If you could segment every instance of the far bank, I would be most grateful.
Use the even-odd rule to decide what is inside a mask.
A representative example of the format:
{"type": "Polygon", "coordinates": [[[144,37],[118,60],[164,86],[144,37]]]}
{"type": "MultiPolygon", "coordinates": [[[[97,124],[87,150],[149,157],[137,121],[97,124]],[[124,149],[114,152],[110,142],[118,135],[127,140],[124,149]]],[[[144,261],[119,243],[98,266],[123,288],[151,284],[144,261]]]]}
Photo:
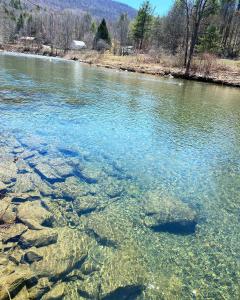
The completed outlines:
{"type": "Polygon", "coordinates": [[[157,55],[137,54],[126,56],[120,56],[111,54],[110,52],[100,53],[96,51],[87,50],[81,51],[69,51],[65,53],[61,50],[54,50],[52,55],[48,48],[26,48],[21,45],[13,44],[9,44],[2,46],[2,50],[13,52],[36,54],[48,56],[55,56],[70,60],[79,61],[87,64],[105,68],[146,74],[167,77],[171,77],[197,81],[212,83],[229,86],[240,87],[240,61],[222,59],[218,59],[210,55],[195,58],[191,71],[189,75],[185,75],[185,69],[181,67],[181,62],[179,58],[175,56],[157,55]]]}

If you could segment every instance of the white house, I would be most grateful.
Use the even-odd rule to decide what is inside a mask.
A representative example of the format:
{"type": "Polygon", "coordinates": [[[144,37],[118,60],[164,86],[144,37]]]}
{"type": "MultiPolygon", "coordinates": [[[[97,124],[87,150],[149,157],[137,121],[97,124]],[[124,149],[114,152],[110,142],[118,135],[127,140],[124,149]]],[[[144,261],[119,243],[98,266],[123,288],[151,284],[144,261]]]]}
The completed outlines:
{"type": "Polygon", "coordinates": [[[73,50],[81,50],[86,48],[87,47],[85,43],[86,42],[75,40],[73,40],[70,46],[70,49],[73,50]]]}

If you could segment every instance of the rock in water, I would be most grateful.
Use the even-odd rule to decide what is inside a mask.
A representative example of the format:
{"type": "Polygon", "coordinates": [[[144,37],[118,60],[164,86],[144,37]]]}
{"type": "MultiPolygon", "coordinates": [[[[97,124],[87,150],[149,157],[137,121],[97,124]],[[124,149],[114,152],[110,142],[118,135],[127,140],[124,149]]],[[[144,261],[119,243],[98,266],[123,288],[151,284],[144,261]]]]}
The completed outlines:
{"type": "Polygon", "coordinates": [[[42,255],[43,260],[35,262],[31,265],[31,269],[37,274],[41,277],[47,277],[51,280],[55,281],[59,279],[64,275],[65,276],[69,273],[75,268],[79,268],[82,263],[87,259],[88,252],[92,244],[91,240],[88,236],[83,233],[76,230],[71,229],[67,227],[58,228],[58,239],[57,243],[44,247],[38,249],[38,255],[42,255]]]}
{"type": "Polygon", "coordinates": [[[24,249],[32,247],[42,247],[47,246],[53,244],[57,242],[58,234],[56,231],[57,230],[49,229],[45,229],[41,230],[33,231],[35,230],[29,230],[21,236],[19,243],[22,248],[24,249]]]}
{"type": "Polygon", "coordinates": [[[21,266],[21,270],[20,268],[18,268],[13,272],[9,274],[1,276],[0,287],[0,300],[8,300],[9,298],[9,294],[13,297],[23,288],[25,284],[32,282],[36,279],[35,275],[31,272],[29,268],[24,266],[21,266]]]}
{"type": "Polygon", "coordinates": [[[20,236],[26,232],[28,228],[23,224],[14,224],[10,226],[5,228],[0,228],[0,240],[4,241],[3,242],[3,243],[14,242],[18,240],[19,240],[20,236]]]}
{"type": "Polygon", "coordinates": [[[34,201],[32,202],[26,202],[19,205],[17,211],[17,216],[19,220],[25,224],[31,229],[35,230],[42,229],[42,225],[46,225],[51,226],[54,219],[53,215],[42,206],[41,201],[34,201]]]}
{"type": "Polygon", "coordinates": [[[0,224],[13,224],[15,222],[16,218],[16,214],[13,210],[13,206],[10,198],[5,198],[0,200],[0,224]]]}
{"type": "Polygon", "coordinates": [[[188,205],[177,199],[171,198],[165,195],[161,194],[161,192],[155,191],[153,192],[149,192],[147,193],[143,202],[143,207],[145,212],[144,223],[145,225],[155,231],[160,232],[167,232],[175,234],[189,234],[194,233],[196,228],[197,222],[197,215],[188,205]]]}
{"type": "Polygon", "coordinates": [[[63,298],[65,294],[65,284],[63,283],[59,283],[61,284],[58,284],[51,289],[47,294],[43,296],[42,300],[59,300],[63,299],[63,298]]]}

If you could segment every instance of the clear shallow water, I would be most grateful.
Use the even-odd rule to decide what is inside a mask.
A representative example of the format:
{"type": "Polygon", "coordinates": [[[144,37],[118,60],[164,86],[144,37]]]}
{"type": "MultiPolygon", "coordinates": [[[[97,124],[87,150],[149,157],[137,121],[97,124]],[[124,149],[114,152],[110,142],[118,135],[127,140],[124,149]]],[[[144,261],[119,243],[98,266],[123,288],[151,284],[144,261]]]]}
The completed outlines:
{"type": "MultiPolygon", "coordinates": [[[[137,186],[134,199],[127,201],[124,196],[118,202],[118,207],[110,206],[103,219],[97,217],[91,221],[101,222],[108,220],[106,226],[114,228],[124,250],[118,254],[106,251],[106,256],[117,257],[106,262],[105,268],[114,268],[114,261],[120,261],[129,274],[140,273],[144,282],[150,291],[145,298],[160,299],[192,299],[196,293],[198,299],[240,299],[240,270],[239,266],[240,232],[240,199],[239,195],[240,179],[240,91],[237,89],[205,84],[159,78],[93,68],[76,63],[55,59],[0,54],[0,132],[9,132],[17,138],[33,136],[42,140],[52,149],[62,151],[66,156],[77,155],[80,149],[88,152],[96,163],[96,168],[103,167],[108,161],[120,167],[128,180],[123,184],[137,186]],[[130,222],[141,223],[141,208],[137,207],[138,198],[144,197],[144,191],[162,189],[165,194],[185,202],[199,214],[199,221],[197,232],[192,235],[179,235],[167,233],[155,233],[138,226],[132,228],[130,222]]],[[[129,276],[115,272],[111,275],[110,282],[116,276],[129,276]]]]}

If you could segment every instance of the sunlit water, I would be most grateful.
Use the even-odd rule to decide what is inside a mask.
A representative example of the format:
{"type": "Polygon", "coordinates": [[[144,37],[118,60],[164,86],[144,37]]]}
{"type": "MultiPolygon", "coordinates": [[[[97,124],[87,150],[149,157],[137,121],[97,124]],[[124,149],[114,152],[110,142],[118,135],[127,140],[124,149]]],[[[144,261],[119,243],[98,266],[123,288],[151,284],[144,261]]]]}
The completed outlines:
{"type": "MultiPolygon", "coordinates": [[[[239,299],[240,295],[240,223],[240,90],[221,86],[147,76],[94,68],[75,62],[46,58],[0,54],[0,131],[10,133],[17,138],[32,136],[40,138],[52,149],[65,153],[67,157],[72,155],[77,156],[79,149],[86,150],[101,167],[110,162],[120,166],[127,179],[127,184],[139,186],[139,195],[135,195],[136,202],[132,200],[128,203],[123,196],[119,201],[121,214],[112,207],[110,224],[116,225],[122,220],[140,220],[139,208],[133,209],[139,198],[143,197],[145,191],[157,189],[186,203],[198,213],[199,219],[196,234],[185,235],[151,232],[137,227],[131,230],[127,227],[122,229],[126,239],[124,247],[130,247],[131,241],[136,242],[138,255],[129,257],[129,273],[132,264],[139,264],[139,270],[147,273],[142,278],[148,278],[147,287],[153,290],[151,299],[239,299]]],[[[124,264],[126,258],[122,257],[124,264]]]]}

